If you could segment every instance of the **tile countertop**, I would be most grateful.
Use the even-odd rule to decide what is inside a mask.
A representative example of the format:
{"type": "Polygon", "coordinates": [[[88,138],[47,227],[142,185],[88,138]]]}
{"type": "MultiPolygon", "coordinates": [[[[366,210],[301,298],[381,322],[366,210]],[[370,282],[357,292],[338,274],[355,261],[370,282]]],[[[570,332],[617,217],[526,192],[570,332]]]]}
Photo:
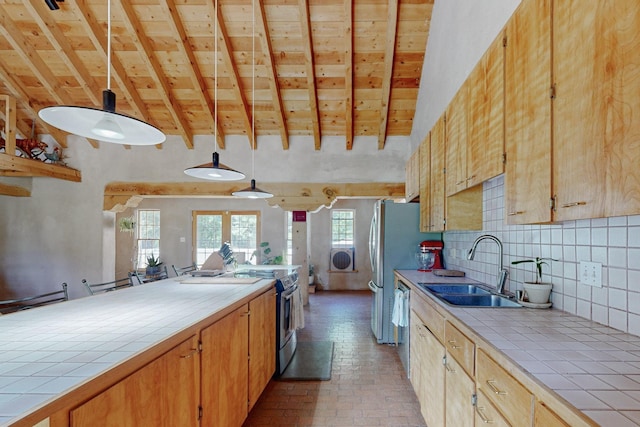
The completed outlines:
{"type": "Polygon", "coordinates": [[[0,316],[0,426],[7,426],[131,358],[224,309],[273,284],[273,279],[264,279],[252,284],[181,284],[173,278],[21,312],[0,316]]]}
{"type": "MultiPolygon", "coordinates": [[[[464,308],[447,305],[436,298],[431,298],[462,322],[477,335],[502,352],[539,383],[556,393],[599,424],[619,427],[640,425],[640,337],[626,333],[556,309],[506,308],[464,308]]],[[[459,277],[444,278],[412,270],[398,270],[399,274],[411,283],[425,282],[436,283],[478,283],[473,280],[459,277]]]]}

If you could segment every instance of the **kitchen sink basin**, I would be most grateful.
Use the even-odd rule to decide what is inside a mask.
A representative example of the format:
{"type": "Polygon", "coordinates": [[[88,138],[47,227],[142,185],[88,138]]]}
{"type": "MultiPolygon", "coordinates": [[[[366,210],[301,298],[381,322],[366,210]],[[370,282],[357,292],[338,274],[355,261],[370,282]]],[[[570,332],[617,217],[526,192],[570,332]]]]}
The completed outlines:
{"type": "Polygon", "coordinates": [[[493,294],[477,295],[449,294],[436,294],[436,296],[448,304],[457,306],[476,307],[521,307],[521,305],[505,297],[493,294]]]}
{"type": "Polygon", "coordinates": [[[475,295],[487,295],[491,292],[476,285],[468,284],[424,284],[420,283],[420,287],[421,286],[428,291],[438,294],[452,294],[475,295]]]}
{"type": "Polygon", "coordinates": [[[481,286],[467,283],[450,283],[442,284],[418,283],[419,286],[436,297],[448,304],[456,306],[473,307],[521,307],[521,305],[506,297],[494,294],[490,291],[481,286]]]}

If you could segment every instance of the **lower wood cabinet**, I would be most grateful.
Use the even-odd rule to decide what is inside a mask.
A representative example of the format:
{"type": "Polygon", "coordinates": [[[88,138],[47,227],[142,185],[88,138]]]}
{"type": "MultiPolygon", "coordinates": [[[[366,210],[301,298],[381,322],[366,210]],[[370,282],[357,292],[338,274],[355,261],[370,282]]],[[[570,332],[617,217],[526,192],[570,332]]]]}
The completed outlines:
{"type": "Polygon", "coordinates": [[[473,397],[475,393],[475,383],[473,379],[469,377],[460,364],[447,351],[446,365],[445,390],[446,401],[445,403],[446,413],[445,418],[447,427],[464,427],[473,426],[474,416],[473,397]]]}
{"type": "Polygon", "coordinates": [[[485,394],[500,411],[506,420],[514,427],[526,427],[531,426],[532,420],[532,411],[533,395],[517,380],[481,349],[477,353],[477,389],[484,392],[485,394]]]}
{"type": "MultiPolygon", "coordinates": [[[[510,425],[486,396],[482,391],[478,391],[476,396],[475,415],[475,425],[480,426],[486,424],[497,427],[510,427],[510,425]]],[[[554,424],[545,424],[546,427],[552,426],[554,424]]]]}
{"type": "Polygon", "coordinates": [[[562,419],[554,412],[541,402],[536,400],[534,411],[534,426],[539,427],[555,426],[556,427],[570,427],[570,424],[566,422],[562,419]]]}
{"type": "Polygon", "coordinates": [[[445,352],[444,347],[432,332],[423,323],[413,310],[411,313],[410,378],[420,404],[422,414],[428,427],[445,426],[445,370],[442,362],[445,352]]]}
{"type": "Polygon", "coordinates": [[[249,371],[248,410],[251,410],[275,372],[276,358],[276,291],[273,289],[250,301],[249,306],[249,371]]]}
{"type": "Polygon", "coordinates": [[[212,324],[204,328],[179,345],[92,398],[68,411],[61,412],[52,426],[69,425],[73,427],[174,426],[240,427],[275,372],[276,296],[275,289],[270,289],[212,324]],[[65,421],[68,414],[70,422],[65,421]]]}
{"type": "Polygon", "coordinates": [[[198,424],[198,400],[199,396],[198,367],[198,348],[197,337],[193,336],[160,357],[71,411],[69,424],[73,427],[89,427],[102,426],[106,427],[141,426],[194,426],[198,424]]]}
{"type": "Polygon", "coordinates": [[[202,425],[226,427],[241,426],[248,414],[248,334],[249,328],[248,318],[249,310],[248,305],[244,305],[207,328],[203,329],[201,333],[202,349],[201,355],[202,395],[201,399],[202,411],[202,425]]]}

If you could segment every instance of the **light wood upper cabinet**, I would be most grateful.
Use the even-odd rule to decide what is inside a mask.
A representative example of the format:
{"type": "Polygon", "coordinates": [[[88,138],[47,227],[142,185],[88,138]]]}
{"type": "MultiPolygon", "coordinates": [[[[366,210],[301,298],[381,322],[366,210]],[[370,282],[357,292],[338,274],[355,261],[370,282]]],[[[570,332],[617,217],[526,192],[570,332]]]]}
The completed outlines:
{"type": "Polygon", "coordinates": [[[409,160],[407,161],[405,169],[406,178],[405,185],[405,196],[407,203],[412,201],[420,196],[420,148],[418,147],[411,156],[409,160]]]}
{"type": "Polygon", "coordinates": [[[466,80],[453,98],[446,110],[446,195],[449,196],[457,193],[467,188],[467,152],[468,136],[467,109],[469,80],[466,80]]]}
{"type": "Polygon", "coordinates": [[[250,315],[249,321],[249,411],[253,407],[273,375],[275,371],[276,339],[276,332],[275,328],[276,322],[276,291],[273,289],[250,301],[249,306],[250,315]]]}
{"type": "Polygon", "coordinates": [[[72,427],[116,426],[190,426],[198,424],[198,402],[199,384],[197,379],[198,353],[197,338],[193,336],[165,354],[73,410],[70,415],[72,427]]]}
{"type": "Polygon", "coordinates": [[[640,39],[637,32],[640,27],[640,11],[637,0],[621,0],[594,3],[575,0],[554,2],[553,35],[554,77],[556,85],[556,96],[553,107],[553,163],[554,193],[557,197],[554,218],[560,220],[636,214],[640,212],[640,172],[637,161],[640,157],[640,86],[640,39]]]}
{"type": "Polygon", "coordinates": [[[505,149],[504,144],[504,39],[503,34],[499,34],[468,77],[468,131],[466,168],[467,166],[466,186],[471,187],[499,175],[504,172],[503,154],[505,149]]]}
{"type": "Polygon", "coordinates": [[[431,133],[428,133],[424,140],[421,142],[419,150],[420,152],[420,164],[419,168],[420,186],[420,232],[426,232],[430,231],[431,217],[430,219],[431,203],[430,187],[431,177],[430,173],[431,167],[431,161],[430,159],[431,153],[430,149],[431,133]]]}
{"type": "Polygon", "coordinates": [[[430,168],[430,181],[429,185],[430,193],[430,202],[429,231],[443,231],[445,228],[445,176],[444,172],[445,164],[445,115],[443,115],[437,121],[431,131],[430,168]]]}
{"type": "Polygon", "coordinates": [[[248,415],[248,324],[248,305],[246,304],[210,326],[202,330],[201,335],[202,346],[201,359],[202,385],[202,399],[203,415],[201,425],[226,427],[241,426],[248,415]]]}
{"type": "Polygon", "coordinates": [[[505,216],[508,224],[516,224],[549,222],[551,218],[550,202],[551,194],[551,15],[550,0],[524,0],[506,25],[505,74],[505,142],[506,156],[505,179],[505,216]]]}

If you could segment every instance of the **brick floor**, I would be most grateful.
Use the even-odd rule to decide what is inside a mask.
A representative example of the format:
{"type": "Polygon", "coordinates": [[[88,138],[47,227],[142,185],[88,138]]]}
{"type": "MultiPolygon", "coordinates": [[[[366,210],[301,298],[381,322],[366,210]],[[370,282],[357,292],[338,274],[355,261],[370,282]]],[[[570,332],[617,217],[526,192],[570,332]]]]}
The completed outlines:
{"type": "Polygon", "coordinates": [[[298,331],[298,341],[334,341],[334,356],[331,381],[271,381],[245,422],[244,427],[259,427],[346,426],[425,427],[415,395],[404,371],[395,347],[377,344],[372,334],[370,326],[371,295],[369,291],[321,291],[310,295],[310,302],[305,308],[305,328],[298,331]]]}

